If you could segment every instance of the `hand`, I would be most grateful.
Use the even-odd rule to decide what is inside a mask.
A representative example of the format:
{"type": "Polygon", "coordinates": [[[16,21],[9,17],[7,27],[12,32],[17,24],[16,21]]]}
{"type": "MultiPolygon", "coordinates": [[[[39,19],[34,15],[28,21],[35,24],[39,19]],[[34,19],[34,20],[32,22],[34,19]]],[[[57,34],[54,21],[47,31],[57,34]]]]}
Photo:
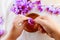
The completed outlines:
{"type": "Polygon", "coordinates": [[[20,36],[22,32],[24,27],[23,28],[22,22],[27,19],[29,19],[27,17],[20,15],[18,15],[15,19],[13,23],[13,26],[8,37],[7,36],[7,40],[15,40],[20,36]]]}
{"type": "Polygon", "coordinates": [[[57,40],[59,39],[60,40],[60,25],[57,23],[51,18],[47,16],[40,16],[36,18],[35,21],[35,22],[40,24],[47,33],[48,35],[56,39],[57,40]]]}

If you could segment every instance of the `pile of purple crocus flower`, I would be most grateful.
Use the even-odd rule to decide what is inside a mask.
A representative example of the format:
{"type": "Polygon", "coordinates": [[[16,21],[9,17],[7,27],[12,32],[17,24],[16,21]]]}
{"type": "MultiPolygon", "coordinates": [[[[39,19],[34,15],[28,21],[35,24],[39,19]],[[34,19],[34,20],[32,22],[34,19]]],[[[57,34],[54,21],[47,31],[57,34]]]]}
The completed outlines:
{"type": "Polygon", "coordinates": [[[46,11],[51,13],[52,14],[60,14],[60,8],[55,8],[52,6],[47,6],[46,9],[46,11]]]}
{"type": "Polygon", "coordinates": [[[37,7],[40,12],[42,12],[43,11],[44,13],[44,10],[52,14],[60,14],[60,8],[56,8],[52,5],[48,6],[44,5],[41,4],[41,1],[36,1],[35,5],[36,3],[37,5],[37,7]]]}
{"type": "Polygon", "coordinates": [[[34,5],[34,3],[33,3],[29,0],[16,0],[15,5],[14,3],[12,8],[11,8],[13,12],[17,14],[21,14],[25,15],[26,14],[33,9],[34,5]]]}

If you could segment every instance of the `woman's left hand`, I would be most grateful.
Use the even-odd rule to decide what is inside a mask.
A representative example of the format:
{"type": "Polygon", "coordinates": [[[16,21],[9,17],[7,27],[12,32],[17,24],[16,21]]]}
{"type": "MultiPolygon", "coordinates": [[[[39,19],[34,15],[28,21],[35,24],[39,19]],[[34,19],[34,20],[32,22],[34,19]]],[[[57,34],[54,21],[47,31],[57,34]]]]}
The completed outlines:
{"type": "Polygon", "coordinates": [[[20,36],[22,32],[24,27],[23,28],[22,22],[27,19],[29,18],[22,15],[18,15],[15,19],[13,23],[13,26],[7,39],[8,40],[15,40],[20,36]]]}

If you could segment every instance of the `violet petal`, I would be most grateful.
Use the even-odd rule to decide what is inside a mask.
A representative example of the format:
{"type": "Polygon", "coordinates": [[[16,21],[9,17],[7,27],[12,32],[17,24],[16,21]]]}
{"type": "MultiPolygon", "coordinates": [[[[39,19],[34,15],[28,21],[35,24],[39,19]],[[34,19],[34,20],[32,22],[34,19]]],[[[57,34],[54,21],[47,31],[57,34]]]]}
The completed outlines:
{"type": "Polygon", "coordinates": [[[0,30],[0,37],[4,34],[4,30],[0,30]]]}
{"type": "Polygon", "coordinates": [[[34,25],[34,22],[32,18],[30,18],[29,17],[28,22],[30,25],[34,25]]]}

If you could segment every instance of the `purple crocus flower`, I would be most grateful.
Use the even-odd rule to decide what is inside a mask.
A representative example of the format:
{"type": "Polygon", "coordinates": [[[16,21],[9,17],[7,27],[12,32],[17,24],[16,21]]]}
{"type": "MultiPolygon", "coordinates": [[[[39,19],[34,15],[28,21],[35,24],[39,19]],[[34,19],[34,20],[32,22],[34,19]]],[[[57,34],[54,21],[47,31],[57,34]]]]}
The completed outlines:
{"type": "Polygon", "coordinates": [[[60,9],[56,9],[54,13],[55,14],[60,14],[60,9]]]}
{"type": "Polygon", "coordinates": [[[46,11],[49,11],[49,7],[46,7],[46,11]]]}
{"type": "Polygon", "coordinates": [[[41,12],[45,9],[41,6],[43,5],[38,5],[40,6],[37,6],[39,11],[41,12]]]}
{"type": "Polygon", "coordinates": [[[35,4],[39,5],[40,3],[41,5],[41,1],[36,1],[35,4]]]}
{"type": "Polygon", "coordinates": [[[29,11],[33,9],[34,5],[30,0],[16,0],[16,2],[11,9],[14,13],[19,14],[23,14],[24,15],[29,12],[29,11]]]}
{"type": "Polygon", "coordinates": [[[47,7],[46,8],[47,12],[54,13],[56,9],[54,7],[50,6],[49,6],[47,7]]]}
{"type": "Polygon", "coordinates": [[[37,4],[37,7],[40,12],[44,11],[43,10],[43,8],[41,4],[41,1],[39,0],[40,1],[36,1],[35,4],[37,4]]]}
{"type": "Polygon", "coordinates": [[[0,37],[4,34],[4,30],[1,30],[0,28],[0,37]]]}

